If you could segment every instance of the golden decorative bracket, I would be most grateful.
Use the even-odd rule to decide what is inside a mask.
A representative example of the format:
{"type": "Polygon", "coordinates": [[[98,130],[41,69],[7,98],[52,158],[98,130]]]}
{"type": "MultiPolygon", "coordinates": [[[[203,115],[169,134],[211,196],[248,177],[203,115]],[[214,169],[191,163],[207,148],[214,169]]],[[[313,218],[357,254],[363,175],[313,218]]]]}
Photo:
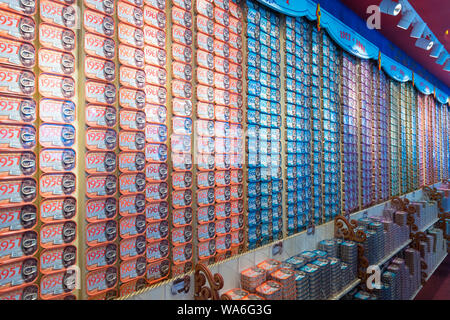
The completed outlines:
{"type": "Polygon", "coordinates": [[[368,259],[364,255],[364,248],[362,244],[366,239],[366,234],[361,230],[356,230],[357,224],[355,220],[349,220],[343,216],[340,215],[335,217],[335,236],[339,238],[343,238],[346,240],[357,242],[358,252],[358,277],[364,281],[366,281],[367,275],[366,271],[369,265],[368,259]]]}
{"type": "Polygon", "coordinates": [[[202,263],[198,263],[195,267],[194,279],[195,287],[194,300],[219,300],[219,290],[223,288],[224,282],[222,275],[218,273],[213,275],[206,265],[202,263]],[[207,279],[209,288],[206,283],[207,279]]]}

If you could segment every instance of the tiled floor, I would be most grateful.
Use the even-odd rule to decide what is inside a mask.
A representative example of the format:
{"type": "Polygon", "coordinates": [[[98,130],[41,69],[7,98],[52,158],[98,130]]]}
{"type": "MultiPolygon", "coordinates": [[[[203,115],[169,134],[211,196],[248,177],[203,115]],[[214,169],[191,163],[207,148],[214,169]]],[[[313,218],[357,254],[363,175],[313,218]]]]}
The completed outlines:
{"type": "Polygon", "coordinates": [[[422,289],[418,294],[414,300],[450,300],[450,255],[448,255],[441,265],[437,269],[432,276],[426,283],[422,289]]]}

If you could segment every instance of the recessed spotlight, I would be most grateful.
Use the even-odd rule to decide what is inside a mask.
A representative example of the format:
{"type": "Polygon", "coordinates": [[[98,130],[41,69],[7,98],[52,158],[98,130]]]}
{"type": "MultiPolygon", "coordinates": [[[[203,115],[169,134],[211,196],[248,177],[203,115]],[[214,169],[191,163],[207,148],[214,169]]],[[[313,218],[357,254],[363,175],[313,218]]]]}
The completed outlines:
{"type": "Polygon", "coordinates": [[[436,58],[438,57],[442,49],[442,45],[437,43],[436,42],[433,46],[433,47],[430,54],[431,57],[436,58]]]}
{"type": "Polygon", "coordinates": [[[415,45],[420,48],[427,50],[427,51],[431,49],[433,45],[433,41],[430,40],[425,38],[419,38],[418,40],[417,38],[415,45]]]}
{"type": "Polygon", "coordinates": [[[392,1],[393,0],[384,0],[380,3],[379,7],[381,12],[383,12],[383,13],[395,16],[399,14],[402,8],[402,6],[400,3],[392,1]]]}
{"type": "Polygon", "coordinates": [[[411,11],[406,11],[402,16],[401,20],[398,22],[397,26],[400,28],[405,29],[405,30],[409,28],[413,20],[415,14],[411,11]]]}
{"type": "Polygon", "coordinates": [[[414,38],[420,38],[422,35],[426,27],[426,24],[423,22],[417,21],[414,25],[413,29],[410,36],[414,38]]]}

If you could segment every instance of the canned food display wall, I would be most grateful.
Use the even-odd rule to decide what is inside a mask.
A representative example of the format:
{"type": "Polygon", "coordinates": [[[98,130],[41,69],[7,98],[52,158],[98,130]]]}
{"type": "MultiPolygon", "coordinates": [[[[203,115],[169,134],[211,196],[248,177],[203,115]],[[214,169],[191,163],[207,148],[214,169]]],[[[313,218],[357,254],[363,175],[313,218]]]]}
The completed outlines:
{"type": "Polygon", "coordinates": [[[280,77],[281,73],[280,62],[280,19],[279,15],[253,1],[247,0],[247,44],[248,110],[247,114],[248,132],[248,152],[247,156],[248,166],[248,247],[252,249],[283,237],[283,196],[283,187],[281,164],[281,95],[280,90],[281,84],[280,77]]]}
{"type": "Polygon", "coordinates": [[[0,0],[0,299],[116,299],[192,271],[197,262],[211,264],[312,228],[342,214],[352,213],[449,177],[450,162],[448,133],[450,114],[448,104],[439,104],[433,95],[420,94],[413,84],[394,81],[373,61],[360,59],[342,50],[328,32],[307,19],[279,14],[255,0],[63,0],[16,1],[0,0]]]}

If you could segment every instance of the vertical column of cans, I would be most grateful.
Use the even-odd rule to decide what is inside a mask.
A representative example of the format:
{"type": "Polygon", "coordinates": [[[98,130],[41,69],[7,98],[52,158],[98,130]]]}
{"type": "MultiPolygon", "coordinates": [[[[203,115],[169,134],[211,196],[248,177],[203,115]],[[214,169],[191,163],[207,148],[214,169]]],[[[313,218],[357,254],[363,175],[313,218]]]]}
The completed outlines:
{"type": "Polygon", "coordinates": [[[355,211],[359,208],[358,199],[359,192],[358,189],[358,160],[357,116],[356,69],[356,61],[354,57],[346,53],[343,53],[342,64],[342,118],[343,128],[341,136],[343,148],[342,156],[343,176],[342,175],[344,204],[343,212],[347,214],[355,211]]]}
{"type": "Polygon", "coordinates": [[[312,27],[311,42],[311,59],[310,63],[311,81],[311,91],[312,139],[312,150],[313,166],[312,170],[313,176],[313,207],[314,223],[319,224],[323,223],[324,210],[323,195],[323,187],[324,167],[323,158],[324,140],[323,123],[322,94],[321,85],[322,80],[321,76],[322,72],[320,71],[322,55],[322,35],[315,26],[312,27]]]}
{"type": "Polygon", "coordinates": [[[407,94],[407,88],[406,83],[400,83],[400,95],[399,114],[399,118],[400,142],[399,154],[400,166],[400,183],[401,181],[400,190],[400,194],[405,194],[408,190],[408,153],[409,149],[408,138],[408,126],[407,111],[408,107],[407,94]]]}
{"type": "MultiPolygon", "coordinates": [[[[229,84],[229,76],[222,73],[216,72],[216,70],[224,70],[225,66],[229,68],[228,61],[220,56],[229,51],[229,45],[221,40],[219,48],[219,39],[215,39],[215,30],[218,36],[227,36],[229,41],[228,28],[223,24],[215,23],[214,1],[200,0],[195,0],[197,41],[196,46],[196,56],[197,68],[196,72],[197,88],[196,94],[197,102],[196,140],[198,161],[197,166],[197,235],[198,259],[207,263],[213,263],[217,252],[216,243],[216,216],[224,218],[232,212],[217,209],[221,207],[216,205],[216,168],[229,166],[228,157],[224,157],[219,164],[219,157],[215,158],[215,132],[216,118],[221,119],[223,128],[229,132],[229,124],[227,120],[225,111],[221,112],[220,107],[215,105],[215,83],[217,78],[217,85],[221,85],[224,89],[220,90],[217,86],[217,99],[224,100],[227,93],[225,89],[225,83],[229,84]],[[215,44],[221,54],[216,58],[214,52],[215,44]]],[[[219,195],[220,184],[217,188],[217,197],[225,199],[225,192],[219,195]]],[[[221,183],[225,184],[225,175],[223,175],[221,183]]],[[[231,176],[227,176],[227,184],[231,176]]],[[[226,134],[223,130],[222,135],[226,134]]]]}
{"type": "Polygon", "coordinates": [[[419,178],[418,180],[420,188],[425,185],[425,127],[425,111],[423,95],[421,94],[417,94],[418,121],[418,169],[419,178]]]}
{"type": "Polygon", "coordinates": [[[116,217],[118,205],[116,197],[118,183],[116,174],[117,160],[115,152],[117,145],[117,134],[115,128],[117,120],[116,91],[115,83],[117,70],[115,60],[117,47],[114,39],[116,26],[114,20],[115,4],[95,1],[84,1],[83,17],[84,57],[85,97],[85,129],[86,133],[85,144],[85,195],[86,207],[85,218],[86,222],[85,237],[86,246],[85,257],[87,273],[85,291],[89,298],[102,299],[117,295],[118,271],[115,265],[118,259],[116,239],[118,234],[116,217]]]}
{"type": "Polygon", "coordinates": [[[324,174],[323,197],[324,215],[327,221],[328,221],[341,213],[340,158],[340,98],[339,94],[340,86],[340,73],[339,52],[337,47],[328,35],[324,31],[322,45],[322,71],[323,121],[323,170],[324,174]]]}
{"type": "Polygon", "coordinates": [[[435,138],[434,134],[435,128],[435,119],[434,102],[430,94],[427,96],[428,106],[428,117],[429,115],[428,122],[429,120],[428,133],[429,136],[428,141],[429,158],[430,176],[430,184],[433,184],[435,180],[436,172],[435,159],[435,138]]]}
{"type": "Polygon", "coordinates": [[[431,128],[432,128],[430,108],[430,101],[429,96],[422,95],[423,99],[424,113],[425,113],[424,120],[424,137],[425,135],[424,144],[425,170],[425,185],[429,185],[432,184],[432,177],[433,173],[432,169],[432,165],[431,134],[431,128]]]}
{"type": "Polygon", "coordinates": [[[214,100],[216,113],[215,124],[215,157],[216,163],[215,174],[216,248],[217,252],[215,260],[218,261],[237,253],[244,238],[243,226],[244,220],[243,211],[243,186],[242,182],[243,176],[242,168],[243,162],[243,154],[245,142],[242,132],[242,123],[243,119],[242,104],[243,99],[242,94],[243,87],[242,78],[242,41],[241,34],[243,30],[242,23],[242,9],[233,1],[214,0],[214,44],[215,48],[214,53],[214,100]],[[228,121],[225,116],[220,119],[222,114],[229,114],[228,121]],[[229,51],[219,49],[226,48],[228,43],[229,51]]]}
{"type": "Polygon", "coordinates": [[[281,96],[280,90],[281,84],[280,77],[281,71],[279,63],[281,58],[280,53],[280,19],[276,13],[251,1],[247,1],[247,13],[248,23],[247,27],[248,47],[248,101],[249,109],[247,113],[248,131],[248,164],[249,168],[248,177],[248,204],[249,208],[248,221],[249,225],[248,236],[250,249],[281,238],[283,234],[282,205],[282,191],[283,187],[281,165],[281,108],[280,104],[281,96]]]}
{"type": "Polygon", "coordinates": [[[390,183],[391,185],[391,196],[395,196],[400,194],[399,175],[400,162],[399,147],[400,147],[399,143],[400,120],[399,105],[400,86],[399,83],[393,80],[390,80],[390,153],[391,179],[390,183]]]}
{"type": "Polygon", "coordinates": [[[443,106],[445,117],[445,130],[444,137],[447,148],[445,152],[446,157],[447,161],[445,163],[445,167],[447,171],[447,175],[446,178],[449,179],[450,177],[450,108],[447,104],[443,106]]]}
{"type": "Polygon", "coordinates": [[[442,162],[443,166],[443,179],[448,179],[449,177],[449,169],[448,165],[450,153],[449,146],[449,138],[448,140],[449,135],[448,118],[447,107],[444,103],[441,106],[442,129],[442,134],[443,150],[442,155],[443,153],[443,158],[442,162]]]}
{"type": "Polygon", "coordinates": [[[373,125],[374,123],[373,118],[375,115],[373,111],[373,105],[371,99],[372,94],[371,85],[370,62],[367,60],[360,60],[360,75],[361,79],[360,88],[360,142],[361,170],[360,174],[361,184],[361,204],[364,209],[373,203],[374,189],[374,172],[372,168],[374,146],[376,143],[373,138],[373,125]]]}
{"type": "Polygon", "coordinates": [[[371,64],[371,84],[372,96],[368,98],[371,99],[373,113],[372,120],[372,131],[371,133],[373,141],[372,152],[373,160],[371,165],[373,172],[373,203],[377,203],[380,202],[381,196],[381,155],[381,141],[382,137],[380,128],[381,118],[381,112],[380,114],[381,105],[380,101],[381,101],[380,91],[381,87],[380,82],[380,73],[377,68],[376,64],[371,64]]]}
{"type": "Polygon", "coordinates": [[[168,124],[168,100],[167,88],[171,70],[167,66],[167,37],[166,33],[168,30],[167,25],[169,10],[167,1],[149,0],[144,0],[143,15],[143,35],[142,48],[144,52],[144,69],[139,69],[145,78],[145,105],[144,109],[145,115],[145,148],[139,147],[137,150],[145,152],[145,216],[147,224],[145,235],[147,246],[146,252],[147,268],[145,278],[148,284],[152,284],[168,277],[170,272],[170,262],[169,258],[171,245],[169,241],[170,233],[169,185],[168,148],[169,141],[168,124]]]}
{"type": "Polygon", "coordinates": [[[39,108],[40,129],[39,134],[40,151],[39,155],[41,174],[39,180],[39,193],[41,197],[41,208],[40,245],[43,250],[40,254],[40,269],[43,274],[40,283],[40,298],[45,299],[52,299],[73,292],[75,288],[75,270],[68,270],[69,267],[75,265],[77,257],[77,248],[73,245],[77,236],[76,212],[77,202],[74,196],[76,189],[76,177],[73,172],[76,166],[75,141],[76,134],[74,124],[76,119],[77,107],[74,102],[76,86],[75,76],[76,56],[76,40],[74,31],[77,25],[77,16],[74,1],[65,2],[44,0],[39,2],[40,21],[39,30],[40,49],[38,53],[39,77],[39,93],[41,97],[39,108]]]}
{"type": "Polygon", "coordinates": [[[36,44],[37,28],[35,20],[36,6],[35,1],[24,7],[19,1],[1,1],[0,6],[0,82],[0,241],[0,300],[34,300],[38,298],[39,286],[35,284],[39,274],[39,263],[36,254],[39,248],[38,235],[36,228],[38,221],[38,209],[35,203],[38,191],[37,183],[34,176],[38,168],[38,161],[36,153],[38,134],[36,121],[37,115],[37,103],[33,96],[36,91],[37,82],[33,68],[36,63],[37,53],[36,44]]]}
{"type": "Polygon", "coordinates": [[[120,287],[119,294],[123,295],[136,288],[140,288],[145,285],[144,275],[147,267],[145,254],[146,250],[145,234],[146,230],[146,217],[144,208],[146,187],[146,176],[144,172],[148,170],[145,159],[143,137],[148,142],[164,143],[167,139],[167,131],[164,127],[152,126],[146,123],[146,115],[142,108],[142,102],[139,107],[121,99],[127,93],[131,95],[138,95],[138,90],[144,90],[146,83],[157,83],[165,81],[166,74],[164,68],[161,72],[158,68],[148,70],[144,63],[143,39],[144,15],[142,2],[119,0],[117,2],[118,44],[117,49],[119,65],[119,145],[118,163],[119,175],[118,181],[119,187],[119,241],[120,255],[119,273],[120,287]],[[133,37],[127,38],[124,30],[128,30],[133,37]],[[135,35],[141,35],[140,39],[135,35]]]}
{"type": "Polygon", "coordinates": [[[433,128],[434,146],[433,150],[434,154],[435,166],[435,175],[434,182],[436,183],[440,181],[441,179],[441,145],[440,140],[441,142],[440,134],[441,136],[440,125],[439,108],[439,104],[434,98],[433,100],[434,107],[433,110],[433,114],[434,118],[433,120],[434,124],[433,128]]]}
{"type": "Polygon", "coordinates": [[[308,92],[309,70],[308,62],[310,58],[310,43],[309,39],[310,31],[308,22],[302,18],[294,18],[286,16],[286,91],[287,101],[286,106],[287,168],[287,179],[286,183],[287,195],[287,232],[289,236],[302,230],[307,226],[311,219],[311,159],[310,155],[311,147],[311,135],[310,120],[311,110],[309,104],[308,92]],[[290,101],[295,97],[295,101],[290,101]]]}
{"type": "MultiPolygon", "coordinates": [[[[171,137],[172,151],[172,173],[171,178],[173,191],[170,206],[172,210],[171,230],[172,258],[172,276],[175,277],[191,270],[193,266],[192,260],[193,256],[193,225],[192,190],[193,178],[191,138],[193,131],[193,105],[191,100],[193,91],[192,83],[193,79],[193,53],[192,49],[194,20],[191,12],[192,8],[192,0],[186,1],[172,1],[171,13],[172,21],[172,61],[171,65],[172,81],[172,103],[171,107],[172,113],[172,133],[171,137]]],[[[214,108],[211,113],[214,114],[214,108]]]]}
{"type": "Polygon", "coordinates": [[[418,117],[417,98],[417,94],[412,85],[411,84],[410,89],[411,98],[410,98],[411,106],[410,104],[411,122],[410,126],[411,130],[411,153],[412,151],[411,160],[411,170],[412,172],[411,191],[415,190],[419,188],[419,180],[418,163],[419,159],[418,150],[418,117]]]}
{"type": "Polygon", "coordinates": [[[380,150],[380,161],[379,168],[381,176],[380,182],[381,186],[381,198],[379,202],[388,200],[390,196],[389,165],[390,137],[389,136],[390,125],[389,110],[388,80],[386,74],[380,70],[379,75],[379,134],[380,142],[379,146],[380,150]]]}

